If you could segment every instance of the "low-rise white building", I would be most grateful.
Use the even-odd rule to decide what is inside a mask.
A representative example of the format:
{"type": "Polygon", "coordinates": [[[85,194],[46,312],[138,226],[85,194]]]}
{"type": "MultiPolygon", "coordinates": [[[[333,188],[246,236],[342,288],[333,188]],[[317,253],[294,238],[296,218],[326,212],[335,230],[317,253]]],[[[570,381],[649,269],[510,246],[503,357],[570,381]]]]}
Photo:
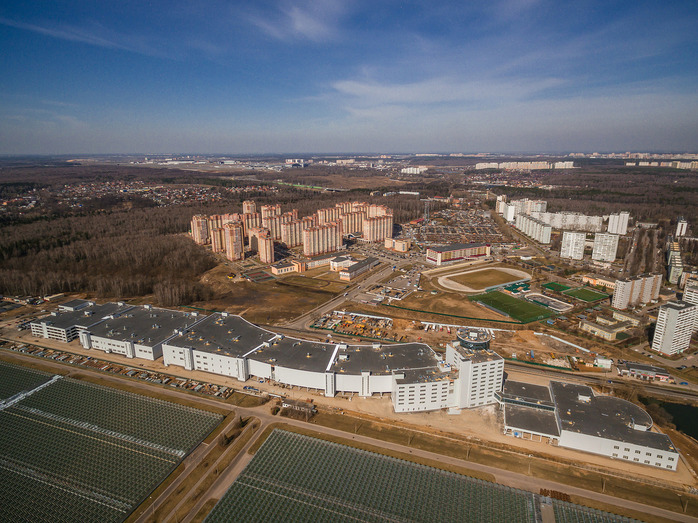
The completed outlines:
{"type": "Polygon", "coordinates": [[[551,382],[550,387],[507,381],[498,397],[504,408],[505,433],[516,437],[541,440],[545,438],[559,446],[596,454],[633,463],[676,471],[680,455],[668,436],[651,430],[653,423],[648,413],[633,403],[610,396],[596,395],[590,387],[573,383],[551,382]]]}
{"type": "Polygon", "coordinates": [[[84,348],[101,350],[107,353],[114,353],[123,355],[129,358],[139,358],[154,360],[162,356],[162,344],[181,332],[185,332],[202,319],[197,313],[189,313],[152,307],[148,304],[131,309],[117,317],[112,317],[79,333],[80,343],[84,348]]]}
{"type": "Polygon", "coordinates": [[[61,342],[68,343],[79,336],[80,331],[86,330],[100,323],[110,317],[116,317],[134,307],[120,303],[110,303],[98,305],[92,302],[85,302],[79,306],[59,307],[59,311],[54,312],[47,316],[31,322],[30,327],[33,336],[56,340],[61,342]]]}

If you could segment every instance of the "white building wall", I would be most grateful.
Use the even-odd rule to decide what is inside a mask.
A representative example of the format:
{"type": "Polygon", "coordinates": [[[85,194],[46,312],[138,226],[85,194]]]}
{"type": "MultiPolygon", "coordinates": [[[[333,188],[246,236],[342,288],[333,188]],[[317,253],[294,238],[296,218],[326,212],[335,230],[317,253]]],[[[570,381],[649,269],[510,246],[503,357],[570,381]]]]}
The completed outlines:
{"type": "Polygon", "coordinates": [[[274,368],[273,377],[274,381],[290,385],[325,390],[326,382],[325,372],[315,372],[295,369],[277,366],[274,368]]]}
{"type": "Polygon", "coordinates": [[[340,392],[348,392],[361,393],[361,387],[362,379],[360,375],[352,375],[348,374],[336,373],[335,376],[336,390],[340,392]]]}
{"type": "Polygon", "coordinates": [[[392,396],[393,405],[395,412],[413,412],[435,410],[439,410],[448,407],[449,401],[449,379],[431,382],[417,383],[408,383],[398,384],[397,379],[403,375],[395,375],[395,377],[391,376],[391,381],[393,381],[392,396]]]}
{"type": "Polygon", "coordinates": [[[260,378],[268,379],[272,379],[272,369],[270,363],[261,362],[251,359],[247,359],[248,366],[248,370],[249,374],[260,378]]]}
{"type": "Polygon", "coordinates": [[[652,466],[663,469],[676,470],[679,459],[679,454],[671,451],[664,451],[648,447],[631,444],[580,433],[562,430],[560,435],[559,446],[602,455],[616,459],[652,466]]]}

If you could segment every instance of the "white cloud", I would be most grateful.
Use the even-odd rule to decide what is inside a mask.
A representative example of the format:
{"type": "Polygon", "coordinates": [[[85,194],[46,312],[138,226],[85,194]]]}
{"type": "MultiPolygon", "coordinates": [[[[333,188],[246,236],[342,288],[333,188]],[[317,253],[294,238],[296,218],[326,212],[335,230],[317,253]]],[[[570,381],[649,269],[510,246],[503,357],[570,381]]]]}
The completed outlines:
{"type": "Polygon", "coordinates": [[[267,13],[255,12],[247,17],[250,21],[270,36],[276,39],[283,40],[302,39],[317,42],[331,40],[337,38],[341,32],[339,26],[340,21],[345,12],[345,4],[336,0],[310,0],[306,1],[283,2],[274,12],[267,13]]]}

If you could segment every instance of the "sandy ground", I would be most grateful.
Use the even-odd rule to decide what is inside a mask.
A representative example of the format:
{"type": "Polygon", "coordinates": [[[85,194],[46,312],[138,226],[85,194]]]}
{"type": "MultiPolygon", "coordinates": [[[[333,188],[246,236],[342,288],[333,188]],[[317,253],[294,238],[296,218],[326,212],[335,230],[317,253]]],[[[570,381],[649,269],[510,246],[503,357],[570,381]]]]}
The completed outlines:
{"type": "Polygon", "coordinates": [[[488,267],[472,270],[466,270],[444,276],[438,277],[437,281],[439,285],[453,291],[470,293],[481,292],[485,290],[488,286],[477,288],[473,288],[457,282],[450,279],[451,277],[466,274],[478,272],[485,270],[496,270],[510,274],[520,279],[530,279],[530,274],[523,271],[506,267],[488,267]]]}

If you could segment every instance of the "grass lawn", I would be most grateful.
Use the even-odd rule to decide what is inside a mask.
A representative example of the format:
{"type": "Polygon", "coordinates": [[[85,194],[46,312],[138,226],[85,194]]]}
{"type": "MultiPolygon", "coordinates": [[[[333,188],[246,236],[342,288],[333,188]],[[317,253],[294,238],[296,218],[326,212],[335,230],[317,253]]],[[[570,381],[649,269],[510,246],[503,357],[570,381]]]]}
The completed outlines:
{"type": "Polygon", "coordinates": [[[562,292],[570,289],[571,287],[566,285],[554,282],[548,282],[550,283],[543,284],[542,287],[546,288],[553,291],[562,292]]]}
{"type": "Polygon", "coordinates": [[[476,301],[492,307],[508,315],[512,318],[521,322],[526,323],[546,318],[554,315],[554,312],[542,306],[531,303],[508,295],[497,291],[477,295],[469,299],[476,301]]]}
{"type": "Polygon", "coordinates": [[[447,277],[448,279],[475,289],[479,289],[521,280],[522,278],[497,269],[484,269],[447,277]]]}
{"type": "Polygon", "coordinates": [[[564,294],[578,299],[582,301],[589,302],[594,302],[599,300],[604,299],[610,296],[607,294],[592,290],[586,287],[582,287],[575,289],[566,291],[564,294]]]}

